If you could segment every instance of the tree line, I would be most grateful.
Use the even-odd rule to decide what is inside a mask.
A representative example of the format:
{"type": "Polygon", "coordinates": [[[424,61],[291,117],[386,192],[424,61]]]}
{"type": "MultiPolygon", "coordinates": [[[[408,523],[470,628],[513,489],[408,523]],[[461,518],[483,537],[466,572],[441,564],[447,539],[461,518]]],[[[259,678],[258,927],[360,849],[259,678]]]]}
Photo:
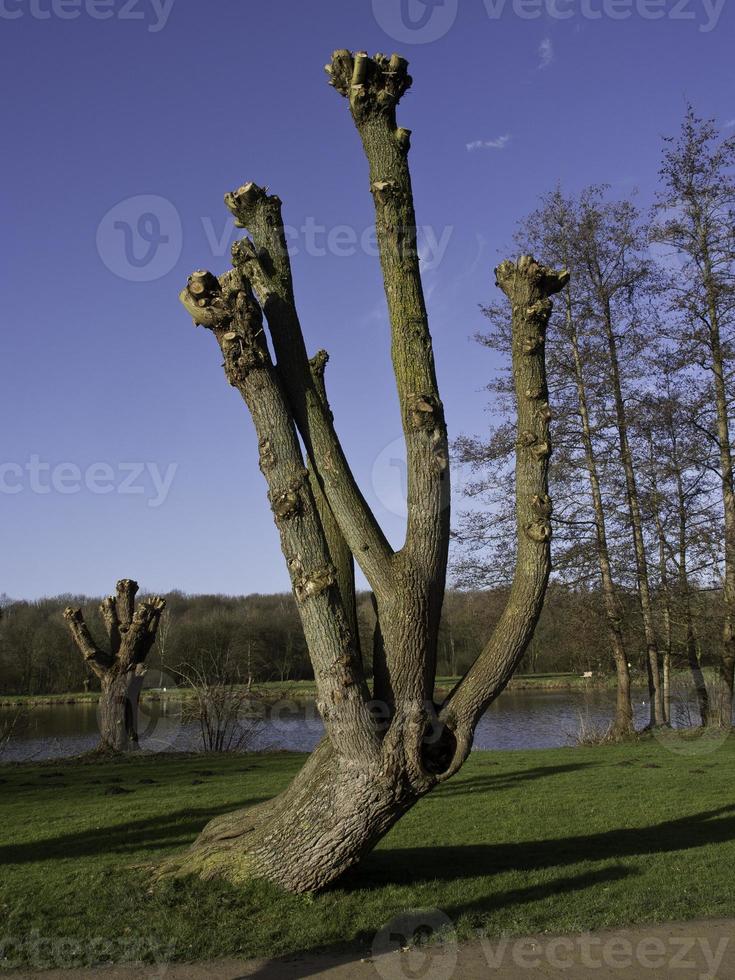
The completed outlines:
{"type": "MultiPolygon", "coordinates": [[[[313,672],[292,594],[242,596],[192,595],[174,592],[165,595],[166,607],[160,617],[156,641],[147,658],[146,688],[185,683],[181,677],[193,668],[206,673],[213,665],[226,663],[233,679],[256,684],[311,679],[313,672]]],[[[82,607],[92,635],[101,639],[106,635],[98,597],[64,595],[35,601],[5,602],[0,623],[0,695],[40,696],[99,690],[100,682],[81,657],[62,615],[68,606],[82,607]]],[[[520,666],[521,673],[565,673],[606,675],[611,669],[604,620],[604,597],[600,589],[582,582],[555,581],[550,585],[547,600],[534,636],[520,666]]],[[[507,586],[449,590],[445,600],[438,642],[438,675],[455,677],[467,670],[482,648],[483,639],[499,619],[508,597],[507,586]]],[[[706,667],[719,663],[719,634],[716,623],[721,613],[721,598],[716,591],[693,589],[690,599],[697,656],[706,667]]],[[[633,676],[642,682],[646,668],[632,594],[620,594],[626,651],[631,659],[633,676]]],[[[360,592],[357,597],[358,625],[368,673],[372,673],[371,651],[375,620],[370,593],[360,592]]]]}
{"type": "MultiPolygon", "coordinates": [[[[554,188],[517,227],[516,246],[571,271],[571,280],[549,323],[546,345],[554,451],[550,474],[555,580],[573,591],[591,589],[598,598],[600,645],[617,674],[618,694],[614,732],[622,737],[633,730],[629,667],[643,654],[649,689],[652,727],[669,722],[671,674],[676,667],[689,672],[702,724],[732,724],[735,659],[735,500],[732,464],[735,301],[735,138],[724,138],[713,122],[700,119],[689,107],[679,136],[665,140],[655,204],[646,214],[632,197],[616,197],[607,186],[591,186],[574,195],[554,188]],[[718,664],[718,683],[707,685],[702,664],[718,664]]],[[[456,579],[465,588],[507,583],[514,564],[512,490],[516,445],[514,396],[510,376],[502,371],[488,385],[501,420],[488,437],[462,437],[455,446],[457,457],[470,469],[469,502],[457,529],[456,579]]],[[[505,309],[484,307],[490,325],[478,341],[507,358],[511,342],[505,309]]]]}

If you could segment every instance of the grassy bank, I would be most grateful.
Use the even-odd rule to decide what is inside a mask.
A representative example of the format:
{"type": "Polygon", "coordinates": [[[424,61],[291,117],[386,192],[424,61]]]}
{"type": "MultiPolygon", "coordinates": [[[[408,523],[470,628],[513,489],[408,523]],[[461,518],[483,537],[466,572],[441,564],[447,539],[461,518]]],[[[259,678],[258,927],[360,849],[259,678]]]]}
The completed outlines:
{"type": "Polygon", "coordinates": [[[108,956],[121,959],[148,949],[172,959],[197,959],[230,955],[272,955],[349,944],[363,949],[377,930],[403,909],[442,908],[465,938],[481,927],[493,935],[575,931],[630,923],[733,915],[735,899],[735,739],[699,756],[676,754],[652,739],[628,746],[475,754],[459,776],[421,802],[341,885],[316,898],[288,896],[261,882],[240,890],[221,884],[189,880],[151,889],[145,872],[134,868],[186,846],[209,817],[277,794],[298,769],[304,757],[288,754],[206,757],[144,756],[116,762],[76,761],[0,767],[0,937],[6,937],[6,965],[26,958],[34,967],[76,965],[108,956]]]}
{"type": "MultiPolygon", "coordinates": [[[[544,690],[555,691],[611,688],[615,686],[614,676],[599,674],[591,679],[573,673],[545,673],[547,674],[517,675],[511,680],[508,690],[544,690]]],[[[84,693],[71,692],[63,694],[41,695],[0,695],[0,707],[27,707],[72,704],[97,703],[99,696],[96,692],[84,693]]],[[[315,686],[313,680],[298,681],[268,682],[254,685],[258,694],[270,702],[285,699],[298,700],[313,700],[315,696],[315,686]]],[[[440,697],[447,694],[460,678],[447,676],[436,678],[436,696],[440,697]]],[[[143,692],[142,699],[159,700],[162,692],[154,689],[143,692]]],[[[169,690],[167,696],[177,696],[177,690],[169,690]]],[[[640,677],[640,685],[645,686],[645,679],[640,677]]],[[[186,695],[185,689],[179,693],[186,695]]]]}

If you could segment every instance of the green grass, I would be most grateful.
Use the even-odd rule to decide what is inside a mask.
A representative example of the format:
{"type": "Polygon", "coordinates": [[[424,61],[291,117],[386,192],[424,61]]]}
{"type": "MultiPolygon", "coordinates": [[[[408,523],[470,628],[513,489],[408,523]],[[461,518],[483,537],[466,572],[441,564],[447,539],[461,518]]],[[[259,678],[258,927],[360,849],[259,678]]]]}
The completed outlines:
{"type": "Polygon", "coordinates": [[[144,756],[118,761],[77,761],[0,767],[0,948],[5,940],[7,962],[27,961],[32,967],[73,965],[140,954],[141,943],[160,944],[167,958],[183,959],[284,954],[321,948],[367,947],[377,929],[407,908],[440,908],[454,920],[463,938],[482,928],[492,935],[576,931],[634,923],[733,915],[735,901],[735,739],[715,750],[696,755],[676,754],[652,739],[627,746],[474,754],[459,776],[419,803],[368,858],[338,886],[316,897],[293,897],[259,881],[241,889],[189,879],[151,888],[147,874],[133,866],[152,862],[187,845],[211,816],[270,797],[285,786],[304,758],[286,753],[243,756],[144,756]]]}

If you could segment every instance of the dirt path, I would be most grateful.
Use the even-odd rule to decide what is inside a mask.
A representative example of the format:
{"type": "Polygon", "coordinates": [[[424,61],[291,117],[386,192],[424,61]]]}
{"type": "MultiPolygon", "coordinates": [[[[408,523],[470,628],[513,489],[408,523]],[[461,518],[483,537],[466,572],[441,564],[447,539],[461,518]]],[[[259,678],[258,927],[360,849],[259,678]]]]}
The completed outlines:
{"type": "Polygon", "coordinates": [[[39,977],[48,980],[238,980],[245,977],[255,980],[321,980],[481,980],[531,980],[553,978],[572,980],[716,980],[735,980],[735,919],[664,925],[564,937],[537,936],[521,940],[480,940],[476,942],[408,950],[395,950],[398,940],[390,929],[382,931],[371,954],[312,954],[280,960],[236,961],[68,971],[58,970],[39,973],[17,972],[8,975],[13,978],[39,977]]]}

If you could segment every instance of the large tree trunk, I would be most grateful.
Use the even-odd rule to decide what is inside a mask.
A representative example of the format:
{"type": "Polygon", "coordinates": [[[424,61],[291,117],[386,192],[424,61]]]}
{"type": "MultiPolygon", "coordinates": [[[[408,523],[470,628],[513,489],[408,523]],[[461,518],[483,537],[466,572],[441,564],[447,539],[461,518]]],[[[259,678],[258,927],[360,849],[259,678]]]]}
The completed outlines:
{"type": "Polygon", "coordinates": [[[141,664],[123,673],[109,671],[101,678],[101,691],[98,707],[98,724],[102,745],[110,750],[122,752],[136,748],[138,744],[138,707],[145,671],[141,664]]]}
{"type": "Polygon", "coordinates": [[[100,749],[104,751],[125,752],[138,747],[138,706],[146,670],[144,662],[154,643],[165,601],[157,596],[141,602],[136,611],[134,602],[139,586],[132,579],[118,581],[116,595],[106,598],[100,606],[100,612],[108,635],[109,653],[96,644],[85,622],[81,609],[66,608],[64,615],[75,643],[90,668],[100,678],[101,692],[98,707],[98,723],[100,734],[100,749]]]}
{"type": "Polygon", "coordinates": [[[312,755],[298,776],[285,791],[274,799],[250,808],[217,817],[207,825],[190,851],[170,862],[165,869],[167,874],[197,874],[206,879],[216,877],[238,884],[255,877],[265,878],[294,893],[315,891],[328,885],[361,860],[427,790],[411,785],[402,766],[346,760],[335,753],[329,741],[325,739],[312,755]]]}
{"type": "Polygon", "coordinates": [[[416,248],[416,225],[408,164],[409,134],[396,126],[395,107],[411,82],[404,59],[337,51],[328,69],[335,88],[347,98],[369,162],[379,248],[392,331],[392,354],[408,460],[408,516],[405,546],[394,553],[357,487],[334,428],[324,380],[325,353],[309,361],[296,309],[279,199],[251,182],[225,198],[229,209],[252,236],[233,247],[234,269],[217,278],[207,271],[194,272],[180,298],[195,320],[213,332],[223,354],[227,379],[242,395],[254,422],[260,448],[260,461],[314,670],[318,707],[325,724],[325,739],[288,789],[272,801],[211,821],[189,851],[159,868],[159,875],[194,873],[237,881],[262,876],[296,893],[321,889],[358,862],[417,800],[459,769],[469,753],[477,720],[504,688],[525,651],[540,613],[550,570],[550,510],[547,479],[550,444],[544,345],[552,295],[564,287],[569,275],[544,268],[528,256],[499,266],[496,280],[511,302],[519,434],[516,469],[519,558],[508,605],[492,638],[466,676],[438,709],[433,703],[438,631],[444,590],[449,536],[449,476],[446,426],[437,384],[416,248]],[[357,641],[354,611],[354,575],[350,555],[360,564],[373,592],[376,613],[374,691],[369,690],[357,641]],[[274,364],[265,338],[263,312],[277,358],[274,364]]]}

